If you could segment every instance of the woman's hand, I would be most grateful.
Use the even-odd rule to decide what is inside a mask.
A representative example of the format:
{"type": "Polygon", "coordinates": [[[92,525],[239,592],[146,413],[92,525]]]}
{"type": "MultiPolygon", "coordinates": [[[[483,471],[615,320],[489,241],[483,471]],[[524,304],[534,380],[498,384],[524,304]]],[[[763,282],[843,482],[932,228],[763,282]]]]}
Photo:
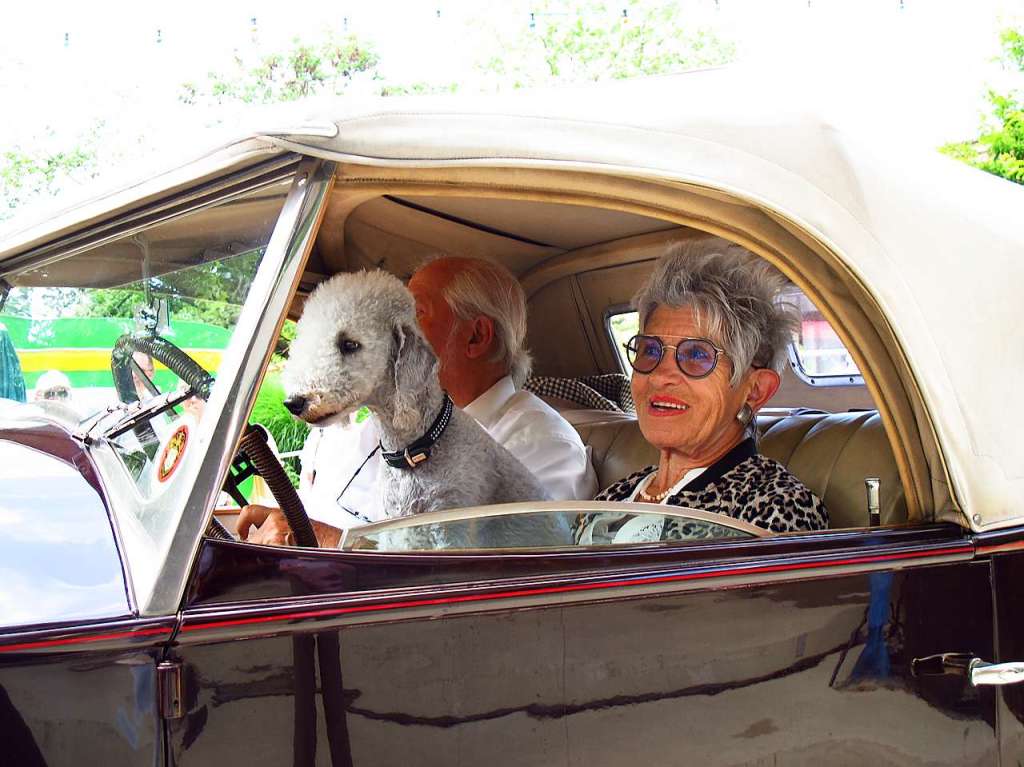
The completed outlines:
{"type": "MultiPolygon", "coordinates": [[[[282,546],[295,546],[295,540],[286,518],[280,509],[256,504],[244,506],[238,517],[236,529],[240,539],[253,543],[282,546]]],[[[317,521],[311,521],[320,548],[336,548],[340,540],[341,530],[317,521]]]]}

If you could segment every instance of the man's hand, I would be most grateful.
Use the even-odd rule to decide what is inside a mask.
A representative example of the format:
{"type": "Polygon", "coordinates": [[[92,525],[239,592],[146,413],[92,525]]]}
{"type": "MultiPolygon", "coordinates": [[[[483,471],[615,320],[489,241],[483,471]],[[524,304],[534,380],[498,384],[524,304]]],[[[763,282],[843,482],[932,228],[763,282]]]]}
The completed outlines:
{"type": "MultiPolygon", "coordinates": [[[[291,546],[296,545],[286,518],[281,509],[254,504],[243,507],[238,517],[236,528],[240,538],[249,542],[268,545],[291,546]]],[[[341,530],[317,521],[311,521],[320,548],[336,548],[340,540],[341,530]]]]}
{"type": "Polygon", "coordinates": [[[320,548],[326,549],[337,548],[341,538],[342,530],[312,519],[311,523],[320,548]]]}
{"type": "Polygon", "coordinates": [[[294,545],[294,539],[286,518],[281,509],[253,504],[243,507],[237,519],[236,530],[241,539],[253,543],[272,545],[294,545]]]}

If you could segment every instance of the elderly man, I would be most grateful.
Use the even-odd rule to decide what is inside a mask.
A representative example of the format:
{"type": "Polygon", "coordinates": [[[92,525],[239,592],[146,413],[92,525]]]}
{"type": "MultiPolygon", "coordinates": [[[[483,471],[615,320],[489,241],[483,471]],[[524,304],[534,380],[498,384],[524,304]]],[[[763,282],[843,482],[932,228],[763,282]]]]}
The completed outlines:
{"type": "MultiPolygon", "coordinates": [[[[597,490],[597,481],[586,449],[576,431],[557,412],[533,394],[516,388],[530,373],[530,357],[524,346],[527,326],[525,296],[516,278],[503,267],[478,259],[448,257],[429,262],[412,276],[408,286],[415,299],[418,323],[439,359],[439,380],[456,405],[475,418],[494,438],[514,455],[542,482],[554,500],[591,499],[597,490]]],[[[357,422],[358,418],[347,424],[314,431],[303,450],[301,492],[310,517],[343,528],[387,517],[377,500],[376,485],[381,459],[377,451],[378,437],[371,421],[357,422]]]]}

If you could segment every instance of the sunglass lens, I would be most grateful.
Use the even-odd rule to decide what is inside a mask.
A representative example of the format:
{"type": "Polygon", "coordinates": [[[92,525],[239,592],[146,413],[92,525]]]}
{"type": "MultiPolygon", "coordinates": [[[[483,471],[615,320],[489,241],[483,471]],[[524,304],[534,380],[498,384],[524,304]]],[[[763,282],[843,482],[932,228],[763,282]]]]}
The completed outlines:
{"type": "Polygon", "coordinates": [[[699,340],[688,340],[681,343],[676,350],[677,361],[680,369],[687,375],[694,378],[701,378],[710,374],[714,369],[717,359],[716,351],[712,345],[705,341],[699,340]]]}
{"type": "Polygon", "coordinates": [[[662,357],[663,347],[657,338],[639,335],[631,339],[627,346],[627,350],[630,363],[635,370],[642,373],[649,373],[657,367],[662,357]]]}

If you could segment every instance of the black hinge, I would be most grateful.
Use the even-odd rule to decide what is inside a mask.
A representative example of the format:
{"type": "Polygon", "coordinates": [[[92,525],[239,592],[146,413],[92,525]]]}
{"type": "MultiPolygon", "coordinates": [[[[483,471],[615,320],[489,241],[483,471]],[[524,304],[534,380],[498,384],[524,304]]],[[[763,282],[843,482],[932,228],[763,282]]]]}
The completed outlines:
{"type": "Polygon", "coordinates": [[[185,708],[184,699],[182,664],[180,660],[163,660],[157,666],[158,711],[161,717],[165,719],[177,719],[183,717],[185,708]]]}

